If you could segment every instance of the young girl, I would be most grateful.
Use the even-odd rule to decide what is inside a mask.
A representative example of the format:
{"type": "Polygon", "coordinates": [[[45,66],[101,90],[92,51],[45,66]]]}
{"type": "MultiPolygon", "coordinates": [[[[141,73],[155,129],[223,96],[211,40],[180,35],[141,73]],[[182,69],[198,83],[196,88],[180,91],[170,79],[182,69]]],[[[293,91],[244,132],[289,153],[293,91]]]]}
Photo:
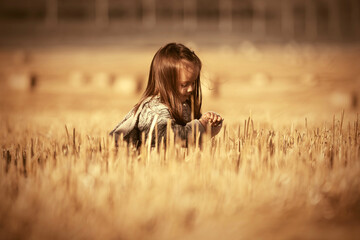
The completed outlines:
{"type": "Polygon", "coordinates": [[[187,146],[189,136],[197,130],[202,135],[207,129],[211,129],[211,135],[214,136],[220,131],[223,120],[221,116],[213,112],[208,112],[202,116],[201,111],[202,99],[200,79],[201,62],[195,53],[185,46],[181,44],[173,43],[169,43],[157,51],[152,61],[146,89],[141,99],[117,126],[111,131],[110,135],[115,137],[115,144],[122,135],[124,140],[138,147],[142,144],[142,133],[145,133],[145,141],[151,131],[151,145],[154,146],[157,139],[159,146],[161,141],[166,142],[168,121],[174,134],[175,138],[180,139],[185,141],[187,146]]]}

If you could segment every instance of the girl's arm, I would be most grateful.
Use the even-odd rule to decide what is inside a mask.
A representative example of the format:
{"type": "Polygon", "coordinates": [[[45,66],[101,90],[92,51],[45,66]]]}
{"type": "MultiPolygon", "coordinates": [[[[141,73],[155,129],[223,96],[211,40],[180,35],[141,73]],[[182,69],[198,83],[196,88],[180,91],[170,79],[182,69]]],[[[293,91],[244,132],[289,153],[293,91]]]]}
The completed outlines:
{"type": "MultiPolygon", "coordinates": [[[[169,111],[166,106],[162,106],[164,107],[153,109],[155,108],[149,108],[145,107],[141,113],[139,117],[139,121],[138,125],[140,132],[145,131],[145,138],[147,139],[149,134],[152,122],[157,114],[157,123],[158,143],[160,143],[162,139],[166,142],[168,121],[170,122],[171,128],[174,133],[176,138],[187,141],[191,134],[197,131],[201,133],[205,132],[205,127],[201,124],[199,120],[195,119],[189,122],[184,126],[176,123],[174,119],[171,116],[169,111]]],[[[155,145],[155,137],[156,139],[155,131],[153,131],[152,138],[152,145],[155,145]]]]}
{"type": "Polygon", "coordinates": [[[214,112],[208,112],[201,116],[201,117],[199,120],[205,128],[208,128],[210,125],[211,135],[212,137],[218,134],[222,127],[222,124],[224,119],[218,114],[214,112]]]}

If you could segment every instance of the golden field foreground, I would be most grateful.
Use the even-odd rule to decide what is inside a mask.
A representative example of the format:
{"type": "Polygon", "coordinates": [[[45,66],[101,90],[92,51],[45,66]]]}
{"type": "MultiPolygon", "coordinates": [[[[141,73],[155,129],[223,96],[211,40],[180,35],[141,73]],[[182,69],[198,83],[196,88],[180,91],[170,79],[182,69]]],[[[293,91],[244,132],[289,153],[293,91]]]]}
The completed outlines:
{"type": "MultiPolygon", "coordinates": [[[[53,98],[43,93],[2,92],[1,100],[0,139],[1,152],[0,161],[0,239],[357,239],[360,233],[360,144],[359,121],[356,113],[331,115],[327,121],[312,121],[303,118],[298,122],[286,122],[286,115],[280,125],[273,120],[256,121],[256,116],[239,119],[225,119],[225,126],[218,136],[205,142],[202,150],[192,147],[187,151],[171,147],[165,152],[148,152],[146,147],[140,155],[121,146],[117,152],[107,133],[137,99],[118,99],[124,106],[121,112],[107,107],[105,103],[111,96],[90,95],[99,103],[89,103],[94,109],[89,109],[83,104],[90,101],[91,96],[53,98]],[[71,106],[67,101],[78,102],[71,106]]],[[[223,107],[225,114],[230,110],[223,107]]]]}

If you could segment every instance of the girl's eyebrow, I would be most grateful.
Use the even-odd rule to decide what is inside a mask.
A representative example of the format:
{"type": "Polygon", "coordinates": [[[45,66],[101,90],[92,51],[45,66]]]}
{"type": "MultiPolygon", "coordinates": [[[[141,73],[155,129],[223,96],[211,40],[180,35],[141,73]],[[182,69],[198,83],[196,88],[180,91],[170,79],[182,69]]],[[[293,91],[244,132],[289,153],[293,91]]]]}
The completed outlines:
{"type": "Polygon", "coordinates": [[[197,80],[198,76],[199,75],[191,75],[191,77],[190,78],[185,81],[187,82],[195,82],[197,80]]]}
{"type": "Polygon", "coordinates": [[[182,82],[184,84],[193,83],[197,80],[196,79],[194,80],[186,80],[182,82]]]}
{"type": "Polygon", "coordinates": [[[190,79],[191,80],[187,80],[183,81],[188,83],[189,82],[193,82],[197,79],[192,80],[190,79]]]}

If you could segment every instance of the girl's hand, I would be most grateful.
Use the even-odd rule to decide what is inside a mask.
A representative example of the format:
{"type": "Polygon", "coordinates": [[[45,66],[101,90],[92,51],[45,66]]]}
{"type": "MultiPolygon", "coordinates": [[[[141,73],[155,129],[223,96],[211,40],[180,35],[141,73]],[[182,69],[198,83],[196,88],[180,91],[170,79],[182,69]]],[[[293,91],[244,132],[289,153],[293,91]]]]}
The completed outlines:
{"type": "Polygon", "coordinates": [[[206,115],[208,118],[208,122],[210,123],[212,127],[216,127],[220,124],[221,124],[224,119],[218,114],[214,112],[207,112],[206,115]]]}
{"type": "Polygon", "coordinates": [[[205,129],[207,129],[208,123],[208,117],[206,115],[205,113],[204,116],[203,114],[199,120],[201,124],[202,124],[205,129]]]}
{"type": "Polygon", "coordinates": [[[200,118],[200,122],[205,126],[203,127],[207,127],[207,124],[210,124],[212,128],[213,127],[216,127],[220,125],[223,121],[224,119],[218,114],[214,112],[207,112],[200,118]]]}

